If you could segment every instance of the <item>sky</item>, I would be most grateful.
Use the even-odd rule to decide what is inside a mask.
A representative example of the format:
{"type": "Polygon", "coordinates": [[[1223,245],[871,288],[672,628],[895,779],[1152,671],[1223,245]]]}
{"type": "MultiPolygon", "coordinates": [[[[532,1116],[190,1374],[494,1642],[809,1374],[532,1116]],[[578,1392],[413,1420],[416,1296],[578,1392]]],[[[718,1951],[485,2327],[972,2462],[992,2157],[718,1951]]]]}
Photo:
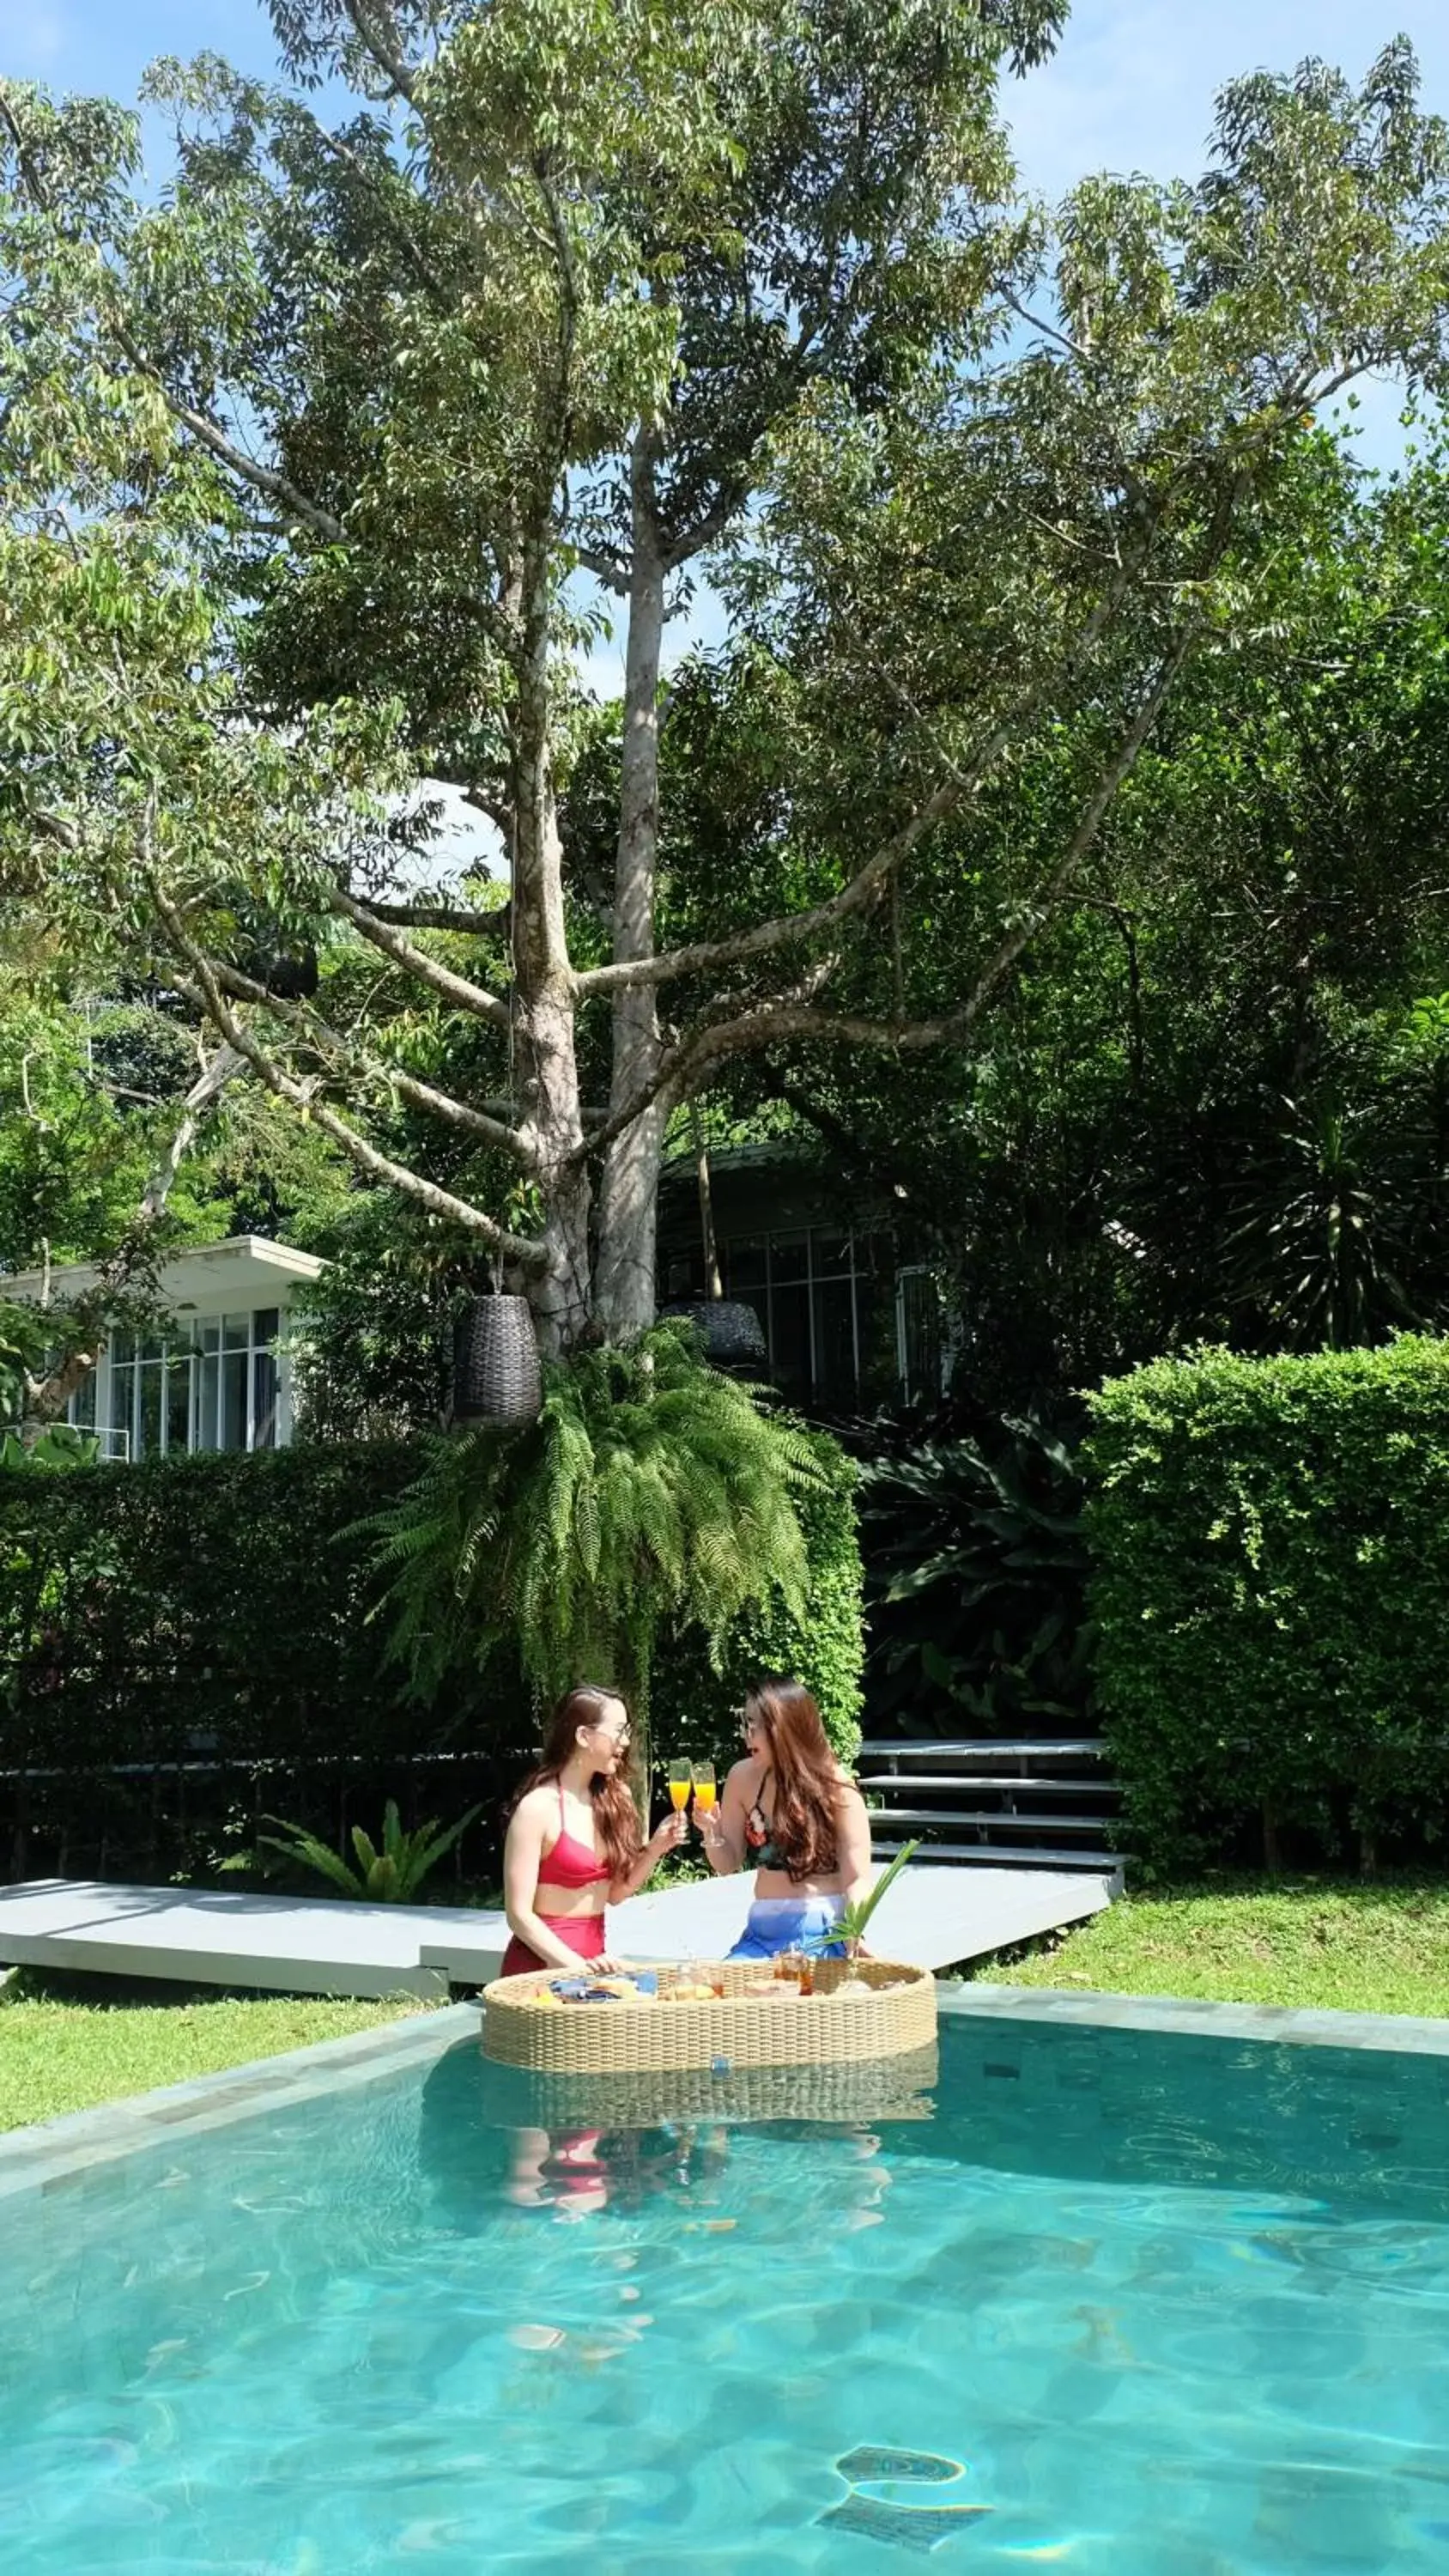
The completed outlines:
{"type": "MultiPolygon", "coordinates": [[[[1005,101],[1023,181],[1032,189],[1055,198],[1094,168],[1190,179],[1201,167],[1216,93],[1229,78],[1254,69],[1288,70],[1307,54],[1328,58],[1357,80],[1393,35],[1408,34],[1420,58],[1425,106],[1449,116],[1449,0],[1076,0],[1063,41],[1052,63],[1010,86],[1005,101]]],[[[218,52],[244,70],[265,74],[274,68],[269,23],[257,0],[0,0],[0,76],[40,80],[57,91],[101,92],[132,100],[144,66],[160,53],[218,52]]],[[[1398,444],[1398,396],[1388,385],[1364,387],[1356,420],[1360,455],[1366,463],[1391,462],[1398,444]]],[[[618,689],[619,655],[606,647],[590,657],[587,677],[602,690],[618,689]]],[[[707,612],[671,629],[674,659],[709,622],[707,612]]]]}
{"type": "MultiPolygon", "coordinates": [[[[1028,76],[1007,98],[1027,183],[1056,195],[1089,168],[1133,169],[1163,177],[1192,174],[1201,157],[1214,92],[1231,75],[1259,67],[1286,69],[1307,54],[1326,56],[1357,76],[1386,40],[1403,31],[1414,41],[1424,70],[1426,103],[1449,114],[1449,8],[1444,0],[1076,0],[1063,43],[1051,65],[1028,76]]],[[[158,54],[217,51],[244,69],[265,72],[273,64],[268,22],[255,0],[0,0],[0,75],[41,80],[57,88],[133,96],[144,65],[158,54]]]]}

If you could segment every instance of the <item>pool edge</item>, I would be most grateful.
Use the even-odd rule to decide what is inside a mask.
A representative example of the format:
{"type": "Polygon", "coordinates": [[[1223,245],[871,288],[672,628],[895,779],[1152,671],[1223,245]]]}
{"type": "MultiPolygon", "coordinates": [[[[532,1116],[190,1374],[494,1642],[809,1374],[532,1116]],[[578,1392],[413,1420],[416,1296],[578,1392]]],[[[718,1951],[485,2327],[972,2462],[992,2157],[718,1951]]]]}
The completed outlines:
{"type": "Polygon", "coordinates": [[[1075,2027],[1098,2027],[1388,2053],[1449,2055],[1449,2018],[1385,2015],[1321,2008],[1223,2003],[1190,1999],[1016,1986],[983,1982],[938,1986],[938,2009],[943,2015],[989,2019],[1022,2019],[1075,2027]]]}
{"type": "MultiPolygon", "coordinates": [[[[177,2143],[272,2107],[282,2107],[371,2082],[395,2064],[424,2063],[481,2031],[478,2003],[462,2002],[410,2015],[377,2029],[343,2035],[0,2135],[0,2204],[27,2191],[51,2191],[94,2168],[171,2140],[177,2143]]],[[[1022,1987],[987,1982],[937,1985],[941,2016],[1209,2037],[1230,2041],[1334,2047],[1349,2050],[1449,2057],[1449,2019],[1022,1987]]]]}
{"type": "Polygon", "coordinates": [[[263,2105],[281,2107],[372,2081],[394,2064],[423,2063],[481,2030],[479,2006],[463,2002],[412,2014],[377,2028],[346,2034],[0,2134],[0,2202],[25,2191],[54,2189],[73,2176],[171,2139],[179,2141],[256,2114],[263,2105]]]}

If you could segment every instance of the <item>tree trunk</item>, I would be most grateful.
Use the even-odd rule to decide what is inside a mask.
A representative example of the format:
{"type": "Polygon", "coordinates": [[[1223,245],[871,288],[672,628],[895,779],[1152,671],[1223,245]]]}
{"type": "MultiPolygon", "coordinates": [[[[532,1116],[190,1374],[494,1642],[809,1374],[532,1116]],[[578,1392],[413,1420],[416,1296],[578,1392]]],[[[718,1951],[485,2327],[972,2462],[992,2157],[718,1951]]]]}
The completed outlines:
{"type": "Polygon", "coordinates": [[[512,930],[515,1001],[513,1044],[521,1129],[538,1150],[546,1265],[519,1283],[530,1299],[544,1353],[563,1356],[582,1339],[591,1321],[589,1238],[590,1184],[584,1161],[568,1162],[583,1140],[573,1002],[564,921],[561,843],[548,743],[548,555],[540,543],[525,560],[522,590],[526,634],[519,667],[513,767],[512,930]]]}
{"type": "MultiPolygon", "coordinates": [[[[631,463],[632,557],[626,654],[619,839],[616,866],[613,957],[616,963],[635,962],[653,955],[658,841],[658,690],[665,601],[665,574],[654,501],[655,434],[642,428],[635,439],[631,463]]],[[[666,1107],[657,1100],[622,1132],[607,1151],[600,1187],[596,1297],[597,1321],[608,1339],[623,1342],[647,1328],[655,1314],[657,1190],[666,1107]]],[[[613,1115],[656,1071],[660,1042],[655,988],[622,988],[614,995],[610,1110],[613,1115]]]]}

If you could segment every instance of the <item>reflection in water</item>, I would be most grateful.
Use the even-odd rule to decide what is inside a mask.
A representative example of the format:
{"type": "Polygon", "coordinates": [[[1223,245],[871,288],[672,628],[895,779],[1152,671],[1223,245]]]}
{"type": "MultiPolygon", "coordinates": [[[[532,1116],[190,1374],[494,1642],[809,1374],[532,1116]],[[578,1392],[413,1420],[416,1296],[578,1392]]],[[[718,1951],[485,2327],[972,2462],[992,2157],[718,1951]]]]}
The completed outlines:
{"type": "Polygon", "coordinates": [[[661,2123],[654,2127],[628,2130],[519,2128],[511,2133],[511,2162],[505,2196],[516,2206],[551,2211],[556,2220],[572,2221],[599,2213],[608,2207],[631,2211],[659,2193],[688,2197],[721,2173],[728,2156],[727,2132],[722,2126],[704,2130],[661,2123]]]}
{"type": "Polygon", "coordinates": [[[625,2215],[671,2197],[681,2204],[680,2226],[733,2230],[738,2217],[720,2214],[733,2139],[773,2140],[772,2171],[787,2162],[802,2211],[818,2202],[815,2222],[831,2234],[877,2224],[890,2177],[884,2148],[895,2123],[929,2124],[939,2067],[935,2048],[893,2061],[834,2068],[772,2068],[553,2078],[486,2062],[475,2045],[463,2045],[438,2062],[423,2085],[418,2145],[432,2224],[467,2235],[496,2222],[501,2206],[567,2223],[604,2214],[625,2215]]]}

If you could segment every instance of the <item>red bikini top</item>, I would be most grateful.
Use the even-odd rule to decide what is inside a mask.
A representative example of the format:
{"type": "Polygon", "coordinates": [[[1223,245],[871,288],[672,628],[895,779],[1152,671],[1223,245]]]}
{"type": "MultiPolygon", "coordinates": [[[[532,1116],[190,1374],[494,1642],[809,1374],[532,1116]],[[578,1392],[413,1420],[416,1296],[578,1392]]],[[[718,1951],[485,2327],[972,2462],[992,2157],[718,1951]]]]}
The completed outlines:
{"type": "Polygon", "coordinates": [[[564,1820],[563,1788],[559,1781],[559,1835],[551,1851],[541,1860],[538,1872],[538,1884],[578,1889],[610,1880],[613,1875],[610,1865],[567,1831],[564,1820]]]}

